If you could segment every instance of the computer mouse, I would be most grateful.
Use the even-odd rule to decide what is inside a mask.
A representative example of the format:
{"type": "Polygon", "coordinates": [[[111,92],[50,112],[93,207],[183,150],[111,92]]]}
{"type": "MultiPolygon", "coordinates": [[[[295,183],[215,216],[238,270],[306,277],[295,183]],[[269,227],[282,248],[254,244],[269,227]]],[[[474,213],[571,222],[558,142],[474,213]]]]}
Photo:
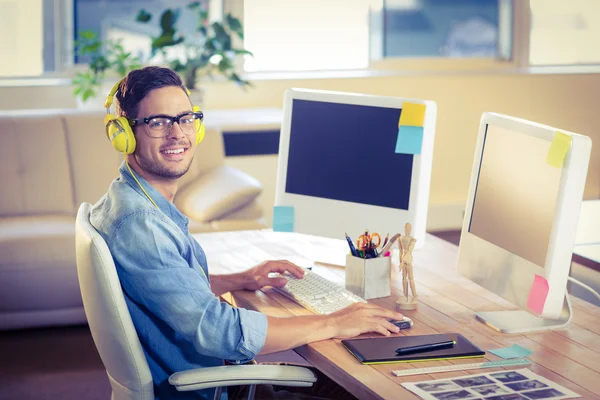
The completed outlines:
{"type": "Polygon", "coordinates": [[[413,323],[412,319],[409,318],[405,316],[402,320],[388,320],[388,321],[397,326],[402,330],[403,329],[408,329],[412,327],[413,323]]]}

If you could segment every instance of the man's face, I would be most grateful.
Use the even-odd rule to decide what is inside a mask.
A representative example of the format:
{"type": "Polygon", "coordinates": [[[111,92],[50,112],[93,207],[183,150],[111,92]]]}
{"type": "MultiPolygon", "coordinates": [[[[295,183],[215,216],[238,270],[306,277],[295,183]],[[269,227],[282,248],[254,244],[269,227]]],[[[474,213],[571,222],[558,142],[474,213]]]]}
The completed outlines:
{"type": "MultiPolygon", "coordinates": [[[[135,127],[136,147],[134,154],[137,162],[144,171],[159,178],[168,179],[176,179],[182,176],[188,171],[192,161],[195,149],[195,133],[187,134],[182,131],[178,123],[174,123],[170,130],[165,132],[166,137],[150,137],[147,132],[149,128],[147,124],[141,123],[135,127]]],[[[169,86],[153,90],[141,101],[137,118],[143,118],[160,115],[174,117],[191,110],[190,101],[181,87],[169,86]]]]}

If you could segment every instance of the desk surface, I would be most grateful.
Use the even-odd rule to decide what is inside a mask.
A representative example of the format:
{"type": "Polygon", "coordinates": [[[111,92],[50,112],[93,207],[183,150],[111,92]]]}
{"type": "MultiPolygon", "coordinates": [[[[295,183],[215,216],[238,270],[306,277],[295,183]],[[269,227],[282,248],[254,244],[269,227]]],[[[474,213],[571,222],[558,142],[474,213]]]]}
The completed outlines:
{"type": "MultiPolygon", "coordinates": [[[[413,328],[400,334],[415,335],[450,332],[461,333],[484,350],[508,346],[517,343],[533,351],[530,357],[532,371],[572,390],[586,398],[600,399],[600,308],[573,297],[574,314],[573,321],[568,328],[554,331],[510,335],[497,332],[475,320],[475,311],[509,310],[515,307],[499,297],[463,278],[456,272],[457,246],[428,234],[425,246],[414,253],[414,271],[419,301],[418,310],[404,313],[416,321],[413,328]]],[[[362,365],[342,346],[339,340],[327,340],[298,347],[296,351],[316,367],[341,384],[360,399],[392,399],[417,398],[398,384],[403,382],[435,379],[493,371],[492,369],[442,373],[404,377],[394,377],[390,371],[397,369],[443,365],[451,361],[436,361],[405,364],[362,365]]],[[[242,291],[233,293],[233,298],[237,306],[259,310],[269,315],[278,316],[307,315],[308,311],[270,289],[255,292],[242,291]]],[[[260,247],[261,240],[266,245],[269,233],[247,231],[195,235],[205,250],[213,273],[213,265],[227,265],[227,243],[249,243],[260,247]]],[[[392,277],[392,296],[370,301],[390,309],[394,308],[396,298],[401,292],[401,282],[395,262],[392,277]]],[[[316,265],[315,271],[340,284],[344,282],[344,268],[316,265]]],[[[452,360],[453,364],[470,363],[481,359],[452,360]]],[[[486,360],[498,360],[495,355],[486,352],[486,360]]],[[[279,253],[273,258],[282,258],[279,253]]]]}

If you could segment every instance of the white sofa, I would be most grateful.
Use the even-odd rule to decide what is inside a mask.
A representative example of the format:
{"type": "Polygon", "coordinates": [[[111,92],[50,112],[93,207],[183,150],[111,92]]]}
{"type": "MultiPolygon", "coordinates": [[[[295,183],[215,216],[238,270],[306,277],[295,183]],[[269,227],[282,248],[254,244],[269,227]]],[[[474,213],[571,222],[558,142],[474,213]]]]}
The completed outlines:
{"type": "MultiPolygon", "coordinates": [[[[95,203],[105,192],[111,181],[118,176],[118,168],[123,158],[110,144],[104,133],[102,111],[84,112],[73,110],[22,110],[0,112],[0,261],[0,330],[86,323],[76,274],[74,233],[76,211],[82,202],[95,203]]],[[[224,148],[221,132],[207,128],[206,138],[199,146],[191,169],[183,179],[175,203],[190,219],[190,232],[199,232],[266,228],[266,224],[256,198],[262,192],[262,186],[257,180],[240,171],[224,165],[224,148]]]]}

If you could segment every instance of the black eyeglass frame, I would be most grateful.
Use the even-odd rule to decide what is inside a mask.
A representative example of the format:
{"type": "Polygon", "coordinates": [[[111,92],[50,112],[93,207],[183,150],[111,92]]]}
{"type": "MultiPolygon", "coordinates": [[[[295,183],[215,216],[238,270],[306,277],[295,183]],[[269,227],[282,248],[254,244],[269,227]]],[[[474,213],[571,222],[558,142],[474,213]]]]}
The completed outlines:
{"type": "Polygon", "coordinates": [[[168,133],[173,126],[176,121],[179,125],[179,120],[183,117],[193,114],[200,120],[200,123],[203,123],[203,119],[204,115],[202,111],[191,111],[189,112],[185,112],[180,114],[176,116],[172,116],[164,114],[160,114],[154,115],[148,117],[135,119],[130,119],[128,120],[131,127],[134,127],[142,123],[149,125],[150,120],[157,118],[165,118],[171,121],[170,127],[166,131],[168,133]]]}

